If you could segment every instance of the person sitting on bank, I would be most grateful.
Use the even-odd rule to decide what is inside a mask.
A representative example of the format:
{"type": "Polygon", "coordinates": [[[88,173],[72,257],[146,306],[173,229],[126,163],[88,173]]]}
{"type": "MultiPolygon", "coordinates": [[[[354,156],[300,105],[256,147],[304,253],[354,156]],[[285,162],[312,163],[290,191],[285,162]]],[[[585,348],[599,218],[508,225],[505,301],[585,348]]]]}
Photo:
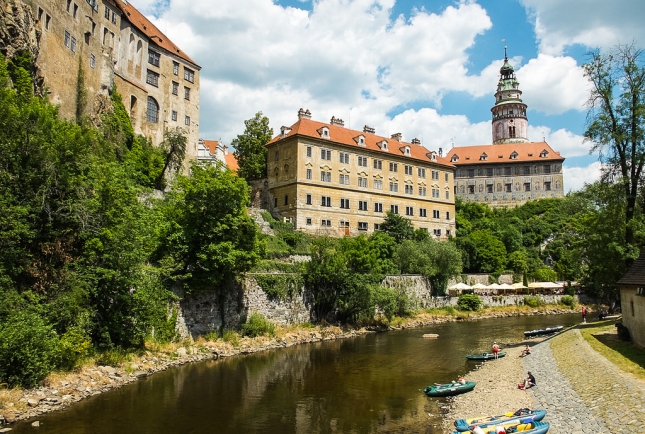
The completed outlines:
{"type": "Polygon", "coordinates": [[[531,354],[531,350],[528,344],[527,344],[521,354],[520,357],[523,357],[531,354]]]}
{"type": "Polygon", "coordinates": [[[531,372],[529,370],[528,375],[528,377],[524,380],[523,384],[520,384],[518,388],[523,389],[525,390],[536,385],[536,381],[535,378],[531,372]]]}

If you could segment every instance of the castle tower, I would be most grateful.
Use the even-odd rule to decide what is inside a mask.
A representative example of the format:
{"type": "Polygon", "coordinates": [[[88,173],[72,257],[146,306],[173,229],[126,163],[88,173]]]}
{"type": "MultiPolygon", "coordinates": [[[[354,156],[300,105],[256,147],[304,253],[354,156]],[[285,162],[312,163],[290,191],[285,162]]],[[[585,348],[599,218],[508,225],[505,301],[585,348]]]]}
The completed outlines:
{"type": "Polygon", "coordinates": [[[505,53],[504,63],[500,70],[500,77],[495,95],[496,100],[495,105],[491,108],[492,116],[492,130],[493,144],[523,143],[528,142],[528,120],[526,116],[526,111],[527,105],[522,102],[521,96],[522,92],[519,89],[519,83],[516,78],[513,67],[510,64],[506,55],[506,46],[505,53]]]}

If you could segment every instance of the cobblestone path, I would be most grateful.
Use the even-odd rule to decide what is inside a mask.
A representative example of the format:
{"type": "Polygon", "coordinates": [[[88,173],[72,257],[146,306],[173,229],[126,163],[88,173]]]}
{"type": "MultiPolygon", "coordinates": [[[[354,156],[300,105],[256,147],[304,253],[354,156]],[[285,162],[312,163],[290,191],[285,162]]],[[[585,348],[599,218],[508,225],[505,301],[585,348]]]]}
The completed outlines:
{"type": "Polygon", "coordinates": [[[525,369],[532,372],[536,378],[537,387],[529,390],[533,397],[535,408],[547,408],[546,420],[552,424],[548,434],[587,434],[603,432],[622,433],[643,433],[645,423],[645,384],[625,373],[593,350],[582,337],[578,329],[574,329],[532,347],[533,351],[531,355],[523,359],[525,369]]]}

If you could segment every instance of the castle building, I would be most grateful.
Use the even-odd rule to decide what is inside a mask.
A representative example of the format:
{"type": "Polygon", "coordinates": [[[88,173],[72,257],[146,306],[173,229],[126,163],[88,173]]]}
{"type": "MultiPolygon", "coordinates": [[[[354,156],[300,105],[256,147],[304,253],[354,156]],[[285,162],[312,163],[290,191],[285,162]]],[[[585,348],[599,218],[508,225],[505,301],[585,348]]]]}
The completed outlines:
{"type": "Polygon", "coordinates": [[[513,68],[505,55],[504,63],[500,70],[500,77],[495,95],[496,101],[492,109],[492,144],[475,146],[456,147],[449,151],[447,158],[456,168],[454,191],[455,195],[468,201],[484,203],[494,207],[520,205],[529,200],[563,197],[564,191],[562,165],[565,159],[545,142],[530,142],[528,138],[528,121],[526,113],[527,106],[521,99],[522,94],[513,68]]]}
{"type": "Polygon", "coordinates": [[[440,240],[455,234],[455,210],[453,189],[454,167],[446,158],[423,147],[418,139],[405,143],[400,132],[388,138],[376,135],[374,129],[367,126],[361,132],[345,128],[342,120],[334,117],[327,123],[311,120],[311,112],[300,109],[297,122],[290,127],[282,127],[280,134],[268,143],[268,188],[273,200],[272,212],[293,223],[298,230],[316,234],[328,234],[333,236],[354,235],[378,230],[388,211],[406,216],[417,229],[424,229],[440,240]]]}
{"type": "Polygon", "coordinates": [[[199,66],[143,15],[125,0],[33,0],[32,4],[38,39],[38,55],[36,62],[52,103],[57,104],[63,117],[74,118],[77,113],[77,104],[81,101],[79,89],[79,67],[83,72],[83,86],[86,96],[85,106],[80,108],[80,112],[94,116],[105,106],[108,91],[116,87],[130,116],[135,132],[150,137],[155,145],[161,143],[165,130],[180,127],[187,133],[187,158],[196,158],[199,133],[199,66]]]}
{"type": "Polygon", "coordinates": [[[197,157],[198,161],[208,163],[215,164],[219,162],[223,163],[225,167],[237,173],[239,166],[234,154],[229,152],[228,146],[221,141],[199,139],[197,151],[197,157]]]}

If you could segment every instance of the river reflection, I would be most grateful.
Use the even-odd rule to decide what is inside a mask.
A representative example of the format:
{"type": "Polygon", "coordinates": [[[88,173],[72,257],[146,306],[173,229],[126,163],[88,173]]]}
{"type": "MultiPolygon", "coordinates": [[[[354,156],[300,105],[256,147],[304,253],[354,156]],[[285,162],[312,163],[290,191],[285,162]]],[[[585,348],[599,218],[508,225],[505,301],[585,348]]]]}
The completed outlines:
{"type": "MultiPolygon", "coordinates": [[[[466,360],[465,355],[489,350],[494,339],[503,346],[518,345],[522,340],[524,330],[557,325],[570,325],[580,321],[579,314],[551,316],[518,317],[436,325],[431,327],[376,334],[355,338],[304,345],[215,361],[208,361],[171,369],[120,389],[85,400],[66,410],[39,417],[41,433],[231,433],[252,432],[275,433],[355,433],[400,432],[441,433],[440,400],[427,398],[421,391],[427,384],[449,381],[473,368],[475,364],[466,360]],[[423,333],[439,333],[439,339],[423,339],[423,333]]],[[[34,432],[29,421],[14,425],[14,433],[34,432]]]]}

